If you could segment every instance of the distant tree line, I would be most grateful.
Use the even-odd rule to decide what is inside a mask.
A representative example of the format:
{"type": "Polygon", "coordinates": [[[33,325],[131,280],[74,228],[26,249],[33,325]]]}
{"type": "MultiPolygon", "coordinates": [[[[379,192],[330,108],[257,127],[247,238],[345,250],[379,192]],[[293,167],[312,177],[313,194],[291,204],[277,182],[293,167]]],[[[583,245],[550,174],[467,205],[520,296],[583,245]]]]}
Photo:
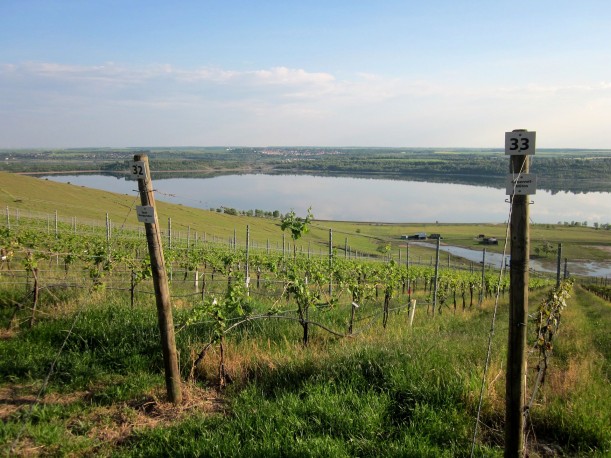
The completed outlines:
{"type": "MultiPolygon", "coordinates": [[[[227,173],[311,174],[329,176],[369,177],[479,185],[503,188],[508,171],[508,159],[501,150],[479,149],[375,148],[233,148],[211,147],[207,148],[154,148],[148,151],[153,176],[163,173],[162,177],[205,176],[227,173]]],[[[531,173],[537,175],[539,189],[555,192],[565,191],[577,193],[594,191],[611,193],[611,150],[540,150],[531,162],[531,173]]],[[[81,150],[25,151],[3,151],[0,170],[16,172],[52,172],[72,170],[98,170],[106,173],[127,174],[134,153],[139,151],[135,149],[98,149],[81,150]]]]}
{"type": "Polygon", "coordinates": [[[265,218],[279,218],[283,217],[282,213],[278,210],[271,211],[267,211],[259,209],[251,210],[240,210],[230,207],[226,207],[222,206],[217,208],[210,208],[210,210],[218,213],[222,213],[234,216],[247,216],[265,218]]]}

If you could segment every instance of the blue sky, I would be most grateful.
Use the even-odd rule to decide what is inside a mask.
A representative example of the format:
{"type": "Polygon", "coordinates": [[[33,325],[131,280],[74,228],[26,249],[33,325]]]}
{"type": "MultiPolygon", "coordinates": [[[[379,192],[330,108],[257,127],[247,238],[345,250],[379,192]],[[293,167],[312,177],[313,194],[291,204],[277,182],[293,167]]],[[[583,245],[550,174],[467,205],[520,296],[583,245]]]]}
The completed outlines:
{"type": "Polygon", "coordinates": [[[270,145],[503,147],[504,132],[518,127],[537,131],[538,147],[611,148],[611,1],[490,0],[366,1],[166,1],[0,0],[0,148],[36,147],[270,145]]]}

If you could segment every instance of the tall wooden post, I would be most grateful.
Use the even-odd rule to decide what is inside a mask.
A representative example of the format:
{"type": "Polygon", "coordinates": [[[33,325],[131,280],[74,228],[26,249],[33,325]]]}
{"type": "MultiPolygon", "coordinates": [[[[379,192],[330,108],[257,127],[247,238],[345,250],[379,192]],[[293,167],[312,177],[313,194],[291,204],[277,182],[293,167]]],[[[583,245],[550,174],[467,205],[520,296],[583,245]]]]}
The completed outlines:
{"type": "Polygon", "coordinates": [[[481,306],[483,302],[484,295],[485,281],[485,271],[486,253],[486,249],[484,248],[483,250],[482,265],[481,286],[478,307],[482,307],[481,306]]]}
{"type": "Polygon", "coordinates": [[[143,164],[144,169],[142,177],[138,174],[138,185],[142,207],[152,207],[154,218],[153,223],[145,223],[145,227],[149,252],[157,306],[158,324],[160,330],[165,372],[166,389],[169,401],[176,404],[182,402],[182,397],[174,330],[171,301],[160,232],[157,213],[155,207],[155,201],[152,182],[150,178],[150,172],[147,154],[134,155],[134,162],[143,164]]]}
{"type": "Polygon", "coordinates": [[[248,296],[249,294],[250,275],[249,268],[249,261],[250,239],[250,232],[249,225],[247,225],[246,228],[246,252],[245,257],[246,255],[245,264],[245,278],[247,293],[248,296]]]}
{"type": "Polygon", "coordinates": [[[409,243],[406,243],[406,267],[409,273],[410,262],[409,264],[409,243]]]}
{"type": "MultiPolygon", "coordinates": [[[[528,311],[529,255],[530,248],[529,231],[529,198],[528,191],[518,189],[522,186],[518,179],[514,184],[510,198],[511,206],[510,232],[511,238],[510,281],[510,299],[508,342],[508,353],[506,385],[505,457],[524,457],[524,420],[525,392],[524,388],[526,363],[525,357],[528,311]]],[[[521,177],[529,172],[529,155],[534,153],[534,134],[519,130],[506,135],[506,153],[510,155],[510,172],[513,177],[521,177]]]]}
{"type": "Polygon", "coordinates": [[[405,260],[406,268],[407,281],[408,297],[408,302],[411,303],[411,280],[409,274],[409,243],[406,243],[406,262],[405,260]]]}
{"type": "Polygon", "coordinates": [[[167,233],[168,241],[168,246],[171,250],[172,246],[172,222],[171,217],[168,217],[168,235],[167,233]]]}
{"type": "Polygon", "coordinates": [[[434,291],[433,298],[432,317],[435,313],[435,308],[437,304],[438,284],[439,261],[440,243],[440,238],[437,238],[436,245],[436,258],[434,276],[434,291]]]}
{"type": "Polygon", "coordinates": [[[333,286],[332,287],[333,280],[332,280],[333,258],[333,242],[332,229],[329,229],[329,286],[328,290],[329,296],[332,296],[333,286]]]}
{"type": "Polygon", "coordinates": [[[560,243],[558,244],[557,257],[557,267],[556,286],[557,289],[560,285],[561,275],[561,269],[562,249],[562,244],[560,243]]]}

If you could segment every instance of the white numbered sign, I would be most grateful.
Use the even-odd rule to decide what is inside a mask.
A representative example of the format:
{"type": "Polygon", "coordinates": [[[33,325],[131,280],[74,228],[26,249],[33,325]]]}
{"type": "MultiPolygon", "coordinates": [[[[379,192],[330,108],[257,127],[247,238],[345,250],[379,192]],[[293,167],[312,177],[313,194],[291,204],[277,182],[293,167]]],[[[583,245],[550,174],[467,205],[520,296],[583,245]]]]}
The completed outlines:
{"type": "Polygon", "coordinates": [[[142,179],[146,178],[146,173],[144,161],[134,161],[131,166],[131,173],[133,177],[138,179],[142,179]]]}
{"type": "Polygon", "coordinates": [[[536,132],[518,131],[513,132],[505,132],[505,155],[534,155],[535,153],[536,132]]]}

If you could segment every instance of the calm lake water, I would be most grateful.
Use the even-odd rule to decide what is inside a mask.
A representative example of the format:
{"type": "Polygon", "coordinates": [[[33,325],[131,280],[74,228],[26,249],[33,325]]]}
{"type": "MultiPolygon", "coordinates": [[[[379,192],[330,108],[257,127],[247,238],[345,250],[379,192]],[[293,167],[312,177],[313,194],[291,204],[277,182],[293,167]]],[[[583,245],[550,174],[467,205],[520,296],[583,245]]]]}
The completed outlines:
{"type": "MultiPolygon", "coordinates": [[[[299,215],[305,215],[310,206],[316,219],[413,223],[418,222],[473,223],[496,223],[508,221],[509,207],[504,189],[468,185],[362,178],[251,174],[247,175],[228,175],[209,178],[185,178],[155,179],[156,199],[188,206],[207,209],[224,206],[242,210],[278,210],[284,214],[292,209],[299,215]]],[[[532,223],[553,223],[568,221],[611,223],[611,193],[596,192],[579,194],[539,191],[530,197],[533,202],[530,212],[532,223]]],[[[106,175],[49,175],[41,177],[50,180],[136,196],[137,185],[135,181],[106,175]]]]}

